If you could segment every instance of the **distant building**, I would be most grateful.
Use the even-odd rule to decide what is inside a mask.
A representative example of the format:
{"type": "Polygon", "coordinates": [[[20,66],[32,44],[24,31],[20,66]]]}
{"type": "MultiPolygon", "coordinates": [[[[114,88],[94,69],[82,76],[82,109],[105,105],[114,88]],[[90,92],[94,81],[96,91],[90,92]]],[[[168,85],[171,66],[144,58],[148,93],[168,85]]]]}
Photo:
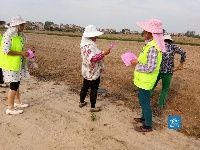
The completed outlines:
{"type": "Polygon", "coordinates": [[[100,31],[105,33],[103,34],[112,34],[116,33],[116,30],[114,29],[101,29],[100,31]]]}
{"type": "Polygon", "coordinates": [[[44,24],[41,22],[35,22],[27,21],[27,23],[25,25],[25,29],[32,30],[44,30],[44,24]]]}
{"type": "Polygon", "coordinates": [[[0,28],[5,28],[6,21],[5,23],[5,21],[0,21],[0,28]]]}
{"type": "Polygon", "coordinates": [[[130,29],[122,29],[121,33],[122,32],[124,34],[131,34],[131,33],[130,29]]]}
{"type": "Polygon", "coordinates": [[[132,31],[131,34],[137,35],[141,34],[137,31],[132,31]]]}

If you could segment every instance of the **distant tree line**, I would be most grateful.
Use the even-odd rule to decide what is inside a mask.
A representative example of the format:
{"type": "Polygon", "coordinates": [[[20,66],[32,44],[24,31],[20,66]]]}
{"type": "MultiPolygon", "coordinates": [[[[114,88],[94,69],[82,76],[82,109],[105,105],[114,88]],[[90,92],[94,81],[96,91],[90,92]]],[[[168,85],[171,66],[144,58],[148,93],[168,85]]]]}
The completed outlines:
{"type": "Polygon", "coordinates": [[[190,31],[188,30],[185,34],[185,36],[190,37],[200,37],[198,33],[198,35],[195,35],[195,31],[190,31]]]}

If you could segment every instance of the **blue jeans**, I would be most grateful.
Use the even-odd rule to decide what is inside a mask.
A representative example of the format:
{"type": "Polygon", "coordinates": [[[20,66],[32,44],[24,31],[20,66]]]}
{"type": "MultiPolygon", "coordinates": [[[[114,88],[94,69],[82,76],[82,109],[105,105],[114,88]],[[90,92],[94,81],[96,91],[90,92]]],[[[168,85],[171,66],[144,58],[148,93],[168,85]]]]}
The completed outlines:
{"type": "Polygon", "coordinates": [[[142,109],[142,114],[141,118],[144,119],[145,119],[145,125],[148,126],[152,126],[152,109],[150,103],[150,90],[146,90],[139,88],[138,89],[138,96],[140,105],[142,109]]]}

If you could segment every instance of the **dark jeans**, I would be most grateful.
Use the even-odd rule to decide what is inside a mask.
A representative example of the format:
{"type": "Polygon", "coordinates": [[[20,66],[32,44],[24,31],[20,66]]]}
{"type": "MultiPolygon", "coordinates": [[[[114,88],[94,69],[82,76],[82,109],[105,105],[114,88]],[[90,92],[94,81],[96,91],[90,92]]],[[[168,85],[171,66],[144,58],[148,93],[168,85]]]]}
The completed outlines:
{"type": "Polygon", "coordinates": [[[0,68],[0,84],[3,84],[4,83],[3,76],[2,68],[0,68]]]}
{"type": "Polygon", "coordinates": [[[95,108],[96,101],[97,97],[97,92],[100,82],[100,76],[98,79],[94,80],[88,80],[84,79],[83,82],[83,86],[80,93],[80,102],[83,103],[84,103],[85,98],[87,94],[89,88],[89,86],[91,90],[90,95],[91,108],[95,108]]]}
{"type": "Polygon", "coordinates": [[[152,110],[150,102],[150,90],[146,90],[139,88],[138,89],[138,96],[140,105],[142,109],[142,114],[141,118],[144,119],[145,119],[145,125],[148,126],[152,126],[152,110]]]}

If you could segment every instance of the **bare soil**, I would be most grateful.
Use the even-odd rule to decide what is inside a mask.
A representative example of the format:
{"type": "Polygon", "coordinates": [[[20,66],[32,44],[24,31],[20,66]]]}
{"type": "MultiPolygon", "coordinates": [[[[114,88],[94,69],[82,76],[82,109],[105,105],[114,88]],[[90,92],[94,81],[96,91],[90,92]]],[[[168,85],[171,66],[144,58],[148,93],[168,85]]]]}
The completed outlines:
{"type": "MultiPolygon", "coordinates": [[[[197,46],[191,46],[185,45],[180,47],[187,52],[187,58],[182,71],[178,71],[174,73],[164,112],[161,116],[157,116],[156,111],[156,107],[161,88],[161,84],[158,85],[151,98],[153,110],[154,132],[144,134],[135,132],[133,128],[138,124],[133,123],[133,118],[140,116],[141,112],[137,96],[137,89],[133,83],[133,67],[125,67],[120,57],[122,53],[129,51],[133,51],[137,56],[145,43],[122,41],[116,41],[116,45],[111,54],[105,57],[105,70],[101,77],[101,82],[100,87],[107,90],[107,94],[99,94],[97,104],[103,108],[103,112],[95,113],[95,118],[89,111],[89,105],[83,109],[78,108],[79,94],[82,85],[81,64],[80,48],[79,47],[81,38],[40,34],[26,34],[29,40],[25,47],[28,49],[34,46],[36,49],[36,60],[39,66],[39,69],[30,69],[31,79],[23,81],[21,86],[22,98],[31,105],[22,115],[16,116],[8,116],[2,111],[0,125],[0,136],[5,138],[0,139],[3,149],[34,149],[93,149],[154,149],[199,149],[200,145],[200,126],[200,105],[199,101],[200,97],[200,83],[198,79],[200,72],[198,65],[198,59],[200,55],[198,51],[200,48],[197,46]],[[177,115],[182,117],[182,127],[179,132],[167,129],[167,117],[170,115],[177,115]]],[[[108,48],[112,41],[97,39],[98,46],[101,50],[108,48]]],[[[1,100],[4,105],[1,105],[1,111],[6,109],[6,90],[0,89],[1,100]]],[[[180,56],[176,55],[176,66],[179,62],[180,56]]]]}

